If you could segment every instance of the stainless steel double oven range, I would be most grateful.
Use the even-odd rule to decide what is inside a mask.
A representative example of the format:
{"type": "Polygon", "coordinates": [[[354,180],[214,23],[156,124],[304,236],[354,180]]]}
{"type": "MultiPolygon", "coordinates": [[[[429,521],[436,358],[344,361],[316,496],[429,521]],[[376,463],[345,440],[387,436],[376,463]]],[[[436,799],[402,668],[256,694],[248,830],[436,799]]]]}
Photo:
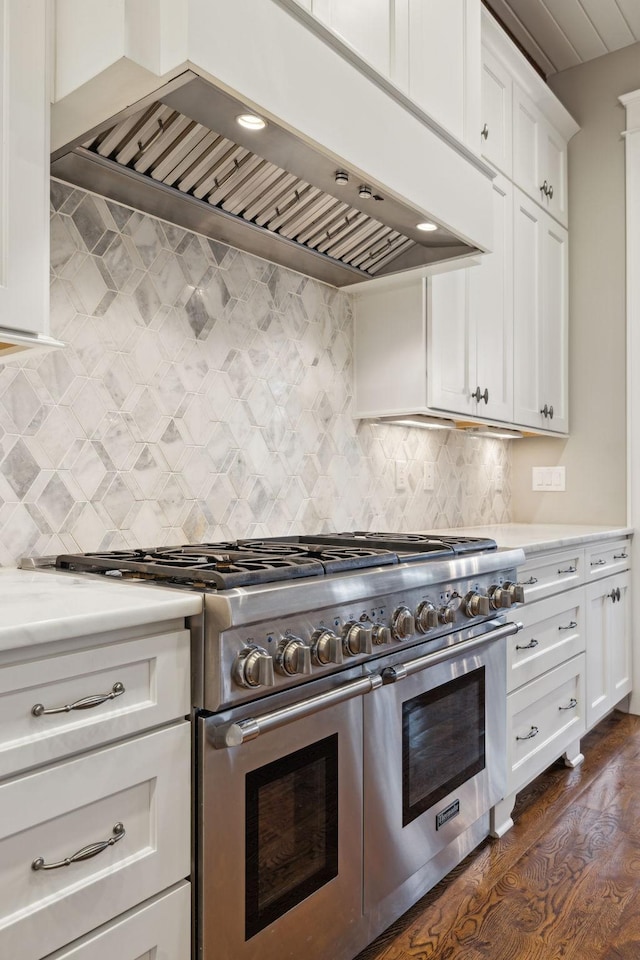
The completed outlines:
{"type": "Polygon", "coordinates": [[[192,622],[194,660],[196,955],[201,960],[349,960],[451,869],[488,834],[488,809],[505,794],[506,638],[520,628],[508,616],[512,605],[524,599],[516,574],[522,551],[498,551],[493,541],[420,535],[350,533],[259,541],[253,540],[58,558],[58,567],[149,579],[204,593],[204,616],[192,622]]]}

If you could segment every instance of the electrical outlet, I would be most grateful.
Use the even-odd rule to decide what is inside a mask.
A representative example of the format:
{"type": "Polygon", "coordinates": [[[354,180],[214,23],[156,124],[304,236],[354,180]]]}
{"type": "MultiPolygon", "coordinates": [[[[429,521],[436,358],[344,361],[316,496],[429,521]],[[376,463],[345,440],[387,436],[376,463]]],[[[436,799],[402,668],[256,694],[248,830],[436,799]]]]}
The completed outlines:
{"type": "Polygon", "coordinates": [[[426,492],[435,490],[435,464],[432,462],[424,462],[423,469],[423,490],[426,492]]]}
{"type": "Polygon", "coordinates": [[[404,491],[407,487],[408,466],[406,461],[397,460],[395,466],[395,483],[397,491],[404,491]]]}
{"type": "Polygon", "coordinates": [[[553,492],[561,492],[566,490],[566,468],[563,465],[554,467],[532,467],[532,490],[536,491],[553,492]]]}
{"type": "Polygon", "coordinates": [[[504,469],[501,465],[495,466],[494,481],[494,487],[496,492],[502,492],[504,485],[504,469]]]}

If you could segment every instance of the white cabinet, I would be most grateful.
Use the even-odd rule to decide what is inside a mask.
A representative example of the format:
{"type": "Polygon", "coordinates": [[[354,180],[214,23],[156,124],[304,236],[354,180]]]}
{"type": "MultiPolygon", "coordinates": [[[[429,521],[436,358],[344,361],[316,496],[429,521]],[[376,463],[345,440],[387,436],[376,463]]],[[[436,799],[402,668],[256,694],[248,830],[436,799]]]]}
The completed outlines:
{"type": "Polygon", "coordinates": [[[514,189],[514,421],[519,424],[564,434],[568,429],[568,232],[521,191],[514,189]]]}
{"type": "Polygon", "coordinates": [[[512,77],[506,66],[484,46],[482,52],[481,118],[480,133],[480,146],[482,157],[508,177],[512,176],[512,151],[513,135],[512,113],[513,91],[512,77]]]}
{"type": "Polygon", "coordinates": [[[388,77],[391,72],[391,52],[393,4],[388,0],[351,0],[347,3],[342,0],[306,0],[303,6],[307,7],[317,18],[348,43],[381,74],[388,77]]]}
{"type": "Polygon", "coordinates": [[[61,346],[48,338],[49,232],[49,113],[47,61],[48,28],[45,4],[38,0],[0,0],[0,358],[33,345],[61,346]]]}
{"type": "Polygon", "coordinates": [[[631,691],[631,630],[630,575],[628,571],[617,575],[606,577],[587,586],[588,619],[587,642],[587,726],[591,728],[596,723],[631,691]]]}
{"type": "Polygon", "coordinates": [[[479,266],[435,276],[429,280],[428,325],[429,405],[435,409],[503,422],[513,421],[513,408],[512,205],[511,185],[505,178],[495,178],[493,192],[494,222],[494,251],[485,257],[479,266]]]}
{"type": "Polygon", "coordinates": [[[554,127],[530,98],[514,83],[513,95],[513,181],[556,218],[566,227],[568,223],[567,178],[567,140],[554,127]]]}

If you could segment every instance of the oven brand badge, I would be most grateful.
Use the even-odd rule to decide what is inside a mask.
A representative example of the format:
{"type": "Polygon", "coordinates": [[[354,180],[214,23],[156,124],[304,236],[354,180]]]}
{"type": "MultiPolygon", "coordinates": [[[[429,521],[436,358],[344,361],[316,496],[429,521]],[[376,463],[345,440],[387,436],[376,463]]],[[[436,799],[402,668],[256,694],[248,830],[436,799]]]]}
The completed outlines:
{"type": "Polygon", "coordinates": [[[456,800],[442,811],[436,815],[436,830],[438,830],[448,822],[457,816],[460,811],[460,800],[456,800]]]}

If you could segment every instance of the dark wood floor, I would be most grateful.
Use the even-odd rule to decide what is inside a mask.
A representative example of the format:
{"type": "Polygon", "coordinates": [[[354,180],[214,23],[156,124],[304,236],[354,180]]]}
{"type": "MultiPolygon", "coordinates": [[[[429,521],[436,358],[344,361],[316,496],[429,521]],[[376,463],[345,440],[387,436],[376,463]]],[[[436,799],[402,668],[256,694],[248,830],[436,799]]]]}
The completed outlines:
{"type": "Polygon", "coordinates": [[[499,841],[488,840],[356,959],[361,960],[619,960],[640,960],[640,717],[614,712],[583,739],[584,764],[572,771],[557,762],[519,796],[514,813],[515,827],[499,841]]]}

